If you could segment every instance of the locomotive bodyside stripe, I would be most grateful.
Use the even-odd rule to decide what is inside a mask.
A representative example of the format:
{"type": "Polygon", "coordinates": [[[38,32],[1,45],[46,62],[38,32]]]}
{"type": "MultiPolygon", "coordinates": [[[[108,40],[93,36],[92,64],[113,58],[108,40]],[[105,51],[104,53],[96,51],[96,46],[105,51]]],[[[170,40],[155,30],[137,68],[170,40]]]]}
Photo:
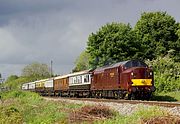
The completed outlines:
{"type": "Polygon", "coordinates": [[[132,86],[152,86],[152,79],[131,79],[132,83],[133,83],[132,86]]]}

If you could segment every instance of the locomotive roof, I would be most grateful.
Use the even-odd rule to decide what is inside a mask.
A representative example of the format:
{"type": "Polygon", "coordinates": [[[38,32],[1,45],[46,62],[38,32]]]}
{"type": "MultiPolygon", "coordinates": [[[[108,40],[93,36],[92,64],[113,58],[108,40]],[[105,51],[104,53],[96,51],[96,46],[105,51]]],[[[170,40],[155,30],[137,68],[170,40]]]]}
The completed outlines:
{"type": "Polygon", "coordinates": [[[145,63],[139,60],[126,60],[128,61],[124,61],[116,63],[111,65],[100,67],[95,69],[94,71],[99,71],[97,72],[104,71],[105,69],[116,68],[114,67],[124,66],[128,66],[128,63],[132,62],[130,63],[137,62],[138,62],[142,64],[142,66],[147,66],[145,63]]]}
{"type": "Polygon", "coordinates": [[[101,67],[96,68],[94,71],[104,71],[106,69],[117,67],[118,67],[125,64],[127,61],[124,61],[120,62],[113,64],[101,67]]]}

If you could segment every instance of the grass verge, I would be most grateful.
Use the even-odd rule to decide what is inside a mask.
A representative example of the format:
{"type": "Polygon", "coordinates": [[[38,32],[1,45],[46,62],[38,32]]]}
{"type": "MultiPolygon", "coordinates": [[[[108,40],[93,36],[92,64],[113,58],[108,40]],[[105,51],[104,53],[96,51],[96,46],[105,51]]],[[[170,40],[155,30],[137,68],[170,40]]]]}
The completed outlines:
{"type": "Polygon", "coordinates": [[[61,123],[68,123],[68,117],[69,111],[71,111],[74,109],[81,107],[83,105],[77,104],[72,104],[64,102],[47,101],[43,99],[38,94],[30,92],[18,91],[9,91],[11,92],[2,93],[0,94],[2,98],[1,97],[0,112],[0,124],[8,124],[13,123],[20,124],[24,123],[37,124],[42,124],[61,123]]]}
{"type": "MultiPolygon", "coordinates": [[[[59,101],[54,101],[44,100],[42,97],[35,93],[30,92],[18,91],[11,91],[9,92],[0,93],[1,97],[2,97],[0,103],[0,124],[21,124],[25,123],[30,124],[54,124],[52,123],[58,124],[79,123],[79,122],[84,123],[107,124],[116,124],[114,123],[123,124],[142,124],[147,122],[151,122],[155,120],[158,121],[162,121],[163,118],[166,122],[166,120],[176,124],[176,122],[180,123],[180,121],[179,117],[175,118],[165,111],[160,109],[159,107],[155,107],[145,108],[140,107],[139,110],[132,114],[127,116],[123,115],[121,115],[117,112],[113,111],[109,108],[105,106],[85,106],[81,104],[75,104],[59,101]],[[167,118],[170,118],[170,120],[167,120],[167,118]]],[[[178,99],[179,99],[177,95],[179,93],[168,93],[168,95],[173,96],[178,99]]]]}
{"type": "Polygon", "coordinates": [[[177,92],[173,92],[163,93],[164,92],[153,95],[152,100],[161,101],[169,101],[173,102],[180,101],[180,91],[175,91],[177,92]]]}
{"type": "MultiPolygon", "coordinates": [[[[96,124],[143,124],[150,120],[152,120],[152,118],[162,117],[167,116],[165,117],[171,116],[166,111],[162,110],[158,107],[143,108],[141,107],[140,106],[139,110],[132,114],[127,116],[123,115],[119,115],[119,113],[115,114],[117,115],[115,116],[111,119],[106,120],[102,121],[98,121],[94,123],[96,124]]],[[[154,123],[155,122],[151,123],[154,124],[154,123]]]]}

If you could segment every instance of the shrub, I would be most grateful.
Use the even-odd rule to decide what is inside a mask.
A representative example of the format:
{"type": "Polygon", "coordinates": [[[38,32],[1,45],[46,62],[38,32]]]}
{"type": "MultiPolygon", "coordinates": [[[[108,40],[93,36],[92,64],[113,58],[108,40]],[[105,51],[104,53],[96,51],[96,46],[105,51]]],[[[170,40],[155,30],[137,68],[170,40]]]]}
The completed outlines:
{"type": "Polygon", "coordinates": [[[66,123],[67,120],[68,122],[68,112],[71,111],[71,110],[81,106],[82,105],[78,105],[62,102],[57,102],[49,100],[45,100],[40,96],[37,94],[32,92],[22,91],[9,91],[7,92],[0,93],[0,94],[2,97],[2,102],[0,105],[0,124],[20,124],[24,123],[31,124],[41,124],[39,123],[47,124],[56,123],[54,122],[61,123],[66,123]]]}
{"type": "Polygon", "coordinates": [[[180,90],[180,62],[176,62],[172,59],[174,58],[170,58],[170,55],[166,55],[165,57],[158,57],[157,59],[150,61],[149,60],[145,62],[147,63],[151,66],[152,66],[154,71],[155,85],[157,89],[157,93],[161,92],[165,92],[178,91],[180,90]]]}
{"type": "Polygon", "coordinates": [[[22,116],[17,108],[10,106],[6,107],[0,107],[0,120],[1,124],[22,124],[23,123],[23,119],[22,116]]]}

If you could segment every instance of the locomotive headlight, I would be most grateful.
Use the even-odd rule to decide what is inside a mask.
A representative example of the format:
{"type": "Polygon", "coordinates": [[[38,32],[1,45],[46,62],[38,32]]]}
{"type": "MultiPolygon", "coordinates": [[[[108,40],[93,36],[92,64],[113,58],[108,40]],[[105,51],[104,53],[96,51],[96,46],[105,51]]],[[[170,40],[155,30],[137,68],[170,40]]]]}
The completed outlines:
{"type": "Polygon", "coordinates": [[[132,71],[131,73],[132,77],[134,74],[132,71]]]}
{"type": "Polygon", "coordinates": [[[152,76],[152,72],[150,72],[149,75],[152,76]]]}

